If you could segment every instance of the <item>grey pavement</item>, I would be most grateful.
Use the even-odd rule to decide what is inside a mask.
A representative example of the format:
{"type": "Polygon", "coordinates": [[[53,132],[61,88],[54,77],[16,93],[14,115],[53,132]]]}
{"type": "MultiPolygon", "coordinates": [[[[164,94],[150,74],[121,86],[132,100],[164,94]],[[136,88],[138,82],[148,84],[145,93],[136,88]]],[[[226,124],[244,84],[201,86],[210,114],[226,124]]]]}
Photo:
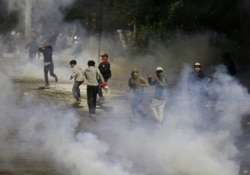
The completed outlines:
{"type": "MultiPolygon", "coordinates": [[[[23,77],[12,77],[13,81],[20,91],[20,95],[27,95],[30,93],[34,93],[38,95],[39,100],[52,100],[57,103],[61,103],[62,110],[71,108],[76,110],[81,120],[75,132],[90,131],[98,135],[99,138],[112,139],[117,137],[116,133],[112,133],[112,128],[119,126],[114,122],[122,122],[126,125],[131,125],[128,122],[128,116],[131,115],[129,108],[129,103],[125,96],[126,83],[115,81],[110,81],[109,85],[111,90],[105,94],[107,102],[103,107],[98,106],[96,115],[92,120],[88,116],[88,110],[86,98],[86,85],[82,85],[81,88],[82,100],[81,104],[74,104],[75,100],[71,92],[72,86],[72,82],[60,82],[56,83],[51,81],[51,86],[49,89],[45,89],[41,88],[44,84],[43,79],[35,79],[23,77]],[[121,103],[129,109],[124,113],[118,113],[120,112],[114,109],[117,103],[121,103]],[[111,120],[115,117],[120,117],[119,120],[113,121],[111,120]],[[102,127],[97,127],[93,128],[93,126],[97,126],[102,124],[102,127]],[[113,137],[105,137],[108,135],[113,137]],[[121,115],[114,115],[119,114],[121,115]]],[[[45,162],[41,159],[36,162],[32,158],[24,156],[23,157],[15,160],[14,167],[8,167],[8,164],[2,165],[0,167],[0,174],[16,174],[17,172],[22,175],[23,174],[65,174],[54,168],[56,167],[49,160],[45,162]]],[[[243,133],[239,138],[237,144],[241,151],[241,157],[238,158],[241,160],[241,169],[239,174],[244,175],[250,175],[250,153],[249,155],[250,144],[249,140],[250,136],[250,116],[245,116],[242,121],[242,125],[243,133]]]]}
{"type": "MultiPolygon", "coordinates": [[[[110,122],[115,115],[110,115],[113,109],[112,105],[118,101],[124,104],[129,105],[122,97],[124,92],[123,85],[122,83],[112,82],[109,83],[110,89],[109,92],[104,92],[106,99],[106,103],[102,106],[97,106],[96,115],[92,118],[88,118],[88,108],[86,98],[86,85],[81,85],[82,100],[80,104],[74,104],[75,99],[74,98],[71,91],[73,82],[60,82],[56,83],[51,81],[51,85],[49,89],[44,89],[44,80],[42,79],[32,78],[28,77],[16,76],[11,78],[20,97],[27,96],[31,94],[35,95],[37,99],[36,103],[38,104],[41,102],[52,101],[55,103],[60,103],[60,108],[57,110],[75,110],[80,120],[78,127],[74,129],[77,133],[86,131],[91,132],[95,134],[100,138],[104,137],[107,135],[115,135],[115,133],[110,133],[111,129],[112,128],[116,127],[115,123],[110,122]],[[95,127],[101,124],[105,126],[102,127],[95,127]],[[117,88],[110,88],[115,86],[117,88]]],[[[39,157],[30,155],[24,155],[20,154],[13,159],[10,162],[1,158],[0,155],[0,174],[20,174],[18,175],[35,174],[47,175],[54,174],[67,174],[61,166],[58,170],[58,166],[51,160],[49,160],[41,155],[39,157]]],[[[122,118],[121,116],[121,120],[127,120],[127,117],[122,118]]],[[[125,113],[122,117],[123,116],[127,116],[125,113]]],[[[128,110],[128,116],[130,111],[128,110]]]]}

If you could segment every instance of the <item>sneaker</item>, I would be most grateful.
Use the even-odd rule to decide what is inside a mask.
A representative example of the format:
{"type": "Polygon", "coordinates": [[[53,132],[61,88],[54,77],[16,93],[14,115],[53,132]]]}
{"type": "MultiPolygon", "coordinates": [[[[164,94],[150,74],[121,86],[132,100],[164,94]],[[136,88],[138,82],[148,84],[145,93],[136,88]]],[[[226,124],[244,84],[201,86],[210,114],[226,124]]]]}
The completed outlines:
{"type": "Polygon", "coordinates": [[[44,87],[45,89],[49,89],[49,85],[45,85],[44,87]]]}
{"type": "Polygon", "coordinates": [[[58,82],[58,78],[56,74],[55,76],[54,79],[55,77],[55,82],[58,82]]]}
{"type": "Polygon", "coordinates": [[[104,104],[105,103],[105,99],[102,97],[103,98],[99,98],[97,103],[100,105],[104,104]]]}

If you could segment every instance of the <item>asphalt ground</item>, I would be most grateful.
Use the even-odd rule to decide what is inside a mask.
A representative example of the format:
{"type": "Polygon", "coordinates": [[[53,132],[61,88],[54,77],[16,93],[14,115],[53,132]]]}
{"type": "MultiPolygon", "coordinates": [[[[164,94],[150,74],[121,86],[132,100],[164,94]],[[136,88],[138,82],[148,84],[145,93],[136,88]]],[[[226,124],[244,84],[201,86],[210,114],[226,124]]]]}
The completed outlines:
{"type": "MultiPolygon", "coordinates": [[[[60,110],[62,111],[72,109],[76,112],[79,119],[79,123],[75,130],[76,133],[83,132],[91,132],[97,135],[100,140],[105,140],[110,139],[111,140],[119,137],[117,133],[112,132],[113,128],[119,127],[116,122],[122,123],[128,130],[136,127],[137,123],[133,122],[129,116],[131,116],[131,112],[129,106],[130,105],[126,90],[126,83],[114,80],[110,80],[109,84],[110,88],[110,93],[105,95],[106,97],[106,103],[102,106],[97,106],[96,115],[92,118],[88,118],[88,110],[86,98],[86,86],[82,84],[81,88],[82,100],[81,104],[74,104],[75,100],[71,92],[72,82],[60,81],[58,83],[52,82],[50,89],[43,89],[44,81],[43,79],[19,76],[12,76],[10,77],[14,84],[16,89],[15,95],[21,96],[20,98],[33,94],[36,99],[36,103],[45,102],[49,101],[60,105],[60,110]],[[117,104],[123,104],[127,110],[121,112],[116,108],[117,104]],[[116,120],[112,120],[115,116],[116,120]],[[98,127],[98,125],[102,125],[102,127],[98,127]],[[120,120],[117,120],[118,116],[120,120]],[[113,115],[118,114],[120,115],[113,115]],[[111,136],[113,137],[106,137],[111,136]]],[[[67,174],[62,167],[58,168],[52,160],[44,159],[42,155],[38,158],[35,158],[30,155],[19,155],[14,158],[11,163],[7,163],[2,159],[0,157],[0,174],[21,174],[19,175],[28,174],[42,174],[46,175],[55,174],[67,174]]],[[[242,126],[242,133],[238,138],[235,144],[237,145],[240,151],[240,154],[238,158],[241,162],[240,175],[250,175],[250,155],[249,151],[250,147],[250,116],[247,115],[242,117],[241,128],[242,126]]],[[[4,71],[10,67],[3,67],[2,65],[4,71]]],[[[144,125],[150,125],[149,122],[145,122],[144,125]]]]}
{"type": "MultiPolygon", "coordinates": [[[[123,91],[118,89],[114,89],[110,90],[112,92],[103,91],[106,99],[105,104],[101,105],[97,105],[96,114],[90,118],[86,99],[86,85],[81,85],[81,89],[82,99],[80,104],[76,103],[71,91],[72,87],[72,82],[57,82],[59,83],[51,82],[50,88],[46,89],[44,87],[44,80],[40,79],[32,78],[28,77],[11,77],[12,83],[13,81],[15,91],[15,95],[19,96],[19,99],[24,99],[25,97],[32,96],[32,103],[36,105],[43,103],[60,104],[57,110],[60,111],[64,111],[71,110],[75,111],[76,115],[79,119],[78,125],[75,129],[75,133],[84,132],[90,132],[96,134],[101,139],[106,137],[106,135],[114,135],[115,138],[115,133],[109,133],[113,130],[109,128],[116,127],[115,123],[107,122],[112,117],[115,115],[109,115],[113,110],[113,106],[116,101],[123,101],[124,105],[129,105],[123,97],[123,91]],[[96,127],[99,125],[106,125],[105,127],[96,127]],[[110,102],[112,99],[112,103],[110,102]]],[[[53,161],[48,159],[47,157],[39,156],[31,154],[21,154],[11,158],[11,162],[3,160],[6,155],[0,157],[0,174],[17,174],[21,175],[32,174],[42,174],[46,175],[55,174],[67,174],[63,168],[63,167],[58,168],[53,161]]],[[[127,116],[130,114],[123,114],[119,121],[124,121],[124,123],[129,123],[126,117],[122,118],[123,116],[127,116]]],[[[18,105],[22,105],[21,100],[16,102],[18,105]]],[[[11,132],[9,137],[13,137],[11,132]]]]}
{"type": "MultiPolygon", "coordinates": [[[[48,89],[43,89],[43,80],[39,79],[35,79],[23,77],[11,77],[17,89],[20,96],[26,96],[30,94],[36,94],[38,101],[52,101],[58,104],[62,104],[60,110],[74,109],[77,113],[80,118],[79,125],[75,128],[75,132],[92,132],[96,134],[101,139],[106,139],[106,135],[113,135],[112,139],[116,137],[116,134],[111,132],[112,128],[116,127],[116,122],[106,122],[111,120],[114,115],[110,115],[112,112],[116,113],[115,108],[116,103],[122,103],[129,108],[129,102],[126,98],[125,94],[127,93],[121,85],[117,88],[110,89],[109,93],[104,92],[106,99],[106,103],[102,106],[97,105],[97,109],[95,117],[90,118],[88,116],[88,110],[86,98],[86,85],[81,86],[82,101],[79,105],[74,103],[75,100],[71,92],[72,83],[65,82],[51,83],[51,87],[48,89]],[[101,130],[98,130],[98,125],[108,125],[105,127],[101,127],[101,130]]],[[[65,174],[60,170],[56,169],[53,164],[50,160],[41,160],[35,161],[29,156],[20,156],[13,160],[11,168],[2,164],[0,171],[0,174],[23,174],[65,174]]],[[[250,116],[247,115],[242,117],[242,135],[239,136],[237,142],[235,143],[238,147],[241,153],[239,159],[241,160],[241,164],[240,175],[250,175],[250,155],[249,151],[250,147],[250,116]]],[[[132,113],[128,109],[126,114],[121,114],[119,122],[123,122],[129,128],[133,127],[134,123],[129,117],[132,113]]],[[[116,87],[117,83],[111,81],[110,84],[111,87],[116,87]]]]}

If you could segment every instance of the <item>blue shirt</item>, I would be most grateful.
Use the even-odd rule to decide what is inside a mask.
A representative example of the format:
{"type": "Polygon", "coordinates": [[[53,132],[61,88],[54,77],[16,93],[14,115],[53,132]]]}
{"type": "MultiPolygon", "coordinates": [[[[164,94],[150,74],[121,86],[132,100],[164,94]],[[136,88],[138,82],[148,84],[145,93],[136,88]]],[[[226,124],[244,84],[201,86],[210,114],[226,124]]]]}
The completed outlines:
{"type": "Polygon", "coordinates": [[[155,90],[154,97],[155,98],[159,100],[165,100],[167,96],[167,80],[164,76],[160,76],[158,80],[154,80],[153,82],[152,78],[148,78],[148,81],[149,85],[153,86],[153,85],[155,86],[155,90]]]}

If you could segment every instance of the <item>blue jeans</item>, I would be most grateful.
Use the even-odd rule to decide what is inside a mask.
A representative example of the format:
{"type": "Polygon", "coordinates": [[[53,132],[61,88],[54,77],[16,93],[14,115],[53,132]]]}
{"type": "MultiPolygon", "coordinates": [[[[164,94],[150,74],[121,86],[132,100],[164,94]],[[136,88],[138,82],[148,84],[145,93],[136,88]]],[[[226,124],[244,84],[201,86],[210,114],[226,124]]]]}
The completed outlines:
{"type": "Polygon", "coordinates": [[[50,72],[50,76],[54,77],[55,79],[56,75],[54,72],[54,64],[52,63],[48,64],[50,65],[45,65],[44,68],[44,73],[45,83],[47,87],[49,84],[48,76],[48,72],[50,72]]]}
{"type": "Polygon", "coordinates": [[[139,108],[139,106],[143,100],[144,99],[144,95],[143,97],[144,94],[136,94],[134,97],[132,102],[131,105],[132,112],[134,117],[140,113],[142,112],[139,108]]]}
{"type": "Polygon", "coordinates": [[[100,83],[98,86],[98,94],[100,99],[103,99],[104,98],[101,85],[100,83]]]}
{"type": "Polygon", "coordinates": [[[104,98],[101,85],[101,80],[99,78],[98,83],[99,83],[98,88],[98,94],[100,99],[104,99],[104,98]]]}
{"type": "Polygon", "coordinates": [[[79,89],[80,85],[84,82],[82,81],[75,81],[73,85],[72,92],[76,100],[79,101],[81,97],[80,88],[79,89]]]}

